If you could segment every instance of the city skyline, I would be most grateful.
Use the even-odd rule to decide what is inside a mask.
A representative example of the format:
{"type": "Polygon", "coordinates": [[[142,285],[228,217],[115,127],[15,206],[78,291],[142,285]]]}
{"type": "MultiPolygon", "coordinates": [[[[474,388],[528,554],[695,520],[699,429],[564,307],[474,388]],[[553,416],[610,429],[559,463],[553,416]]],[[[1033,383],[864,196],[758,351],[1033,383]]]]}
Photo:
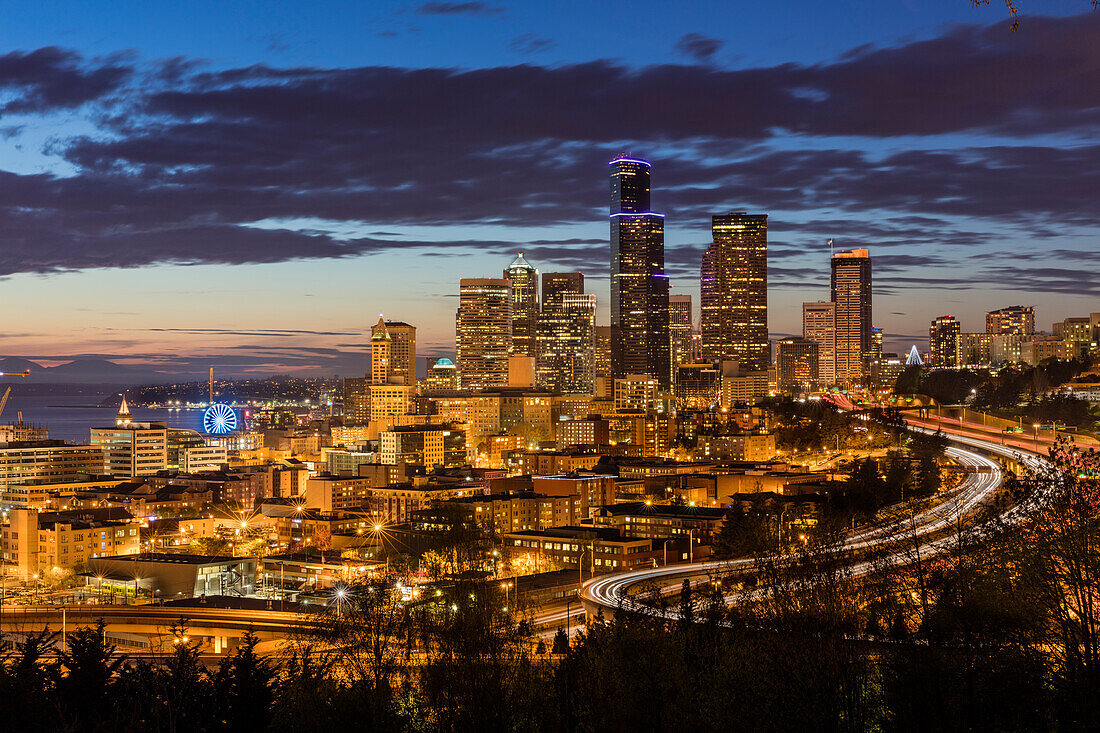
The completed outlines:
{"type": "MultiPolygon", "coordinates": [[[[600,50],[562,19],[543,26],[553,38],[520,38],[516,28],[537,27],[533,8],[522,3],[444,12],[434,6],[386,4],[350,15],[374,41],[355,51],[344,33],[323,49],[289,37],[296,15],[272,10],[272,39],[228,37],[223,23],[184,39],[196,21],[149,24],[149,14],[175,21],[167,7],[154,2],[134,18],[77,11],[54,23],[18,16],[0,34],[0,84],[4,89],[0,173],[5,194],[0,303],[7,317],[0,354],[51,364],[89,356],[195,378],[211,364],[228,375],[363,373],[377,314],[416,325],[421,356],[455,355],[450,319],[459,278],[493,277],[521,250],[540,272],[582,271],[597,299],[597,325],[610,323],[602,166],[623,151],[658,162],[653,207],[665,213],[666,267],[674,294],[699,298],[696,272],[713,214],[744,210],[769,214],[769,323],[771,339],[801,334],[801,303],[828,299],[828,238],[840,249],[870,248],[875,260],[875,325],[884,329],[887,352],[927,346],[927,323],[948,311],[969,331],[979,333],[984,312],[1017,303],[1037,306],[1037,329],[1092,308],[1098,284],[1078,274],[1095,262],[1091,195],[1098,157],[1087,136],[1093,113],[1092,46],[1100,17],[1071,5],[1045,10],[1065,17],[1025,17],[1014,35],[996,8],[877,9],[866,27],[846,28],[834,19],[827,40],[748,39],[689,4],[661,29],[640,30],[633,19],[609,35],[600,50]],[[887,100],[874,75],[882,67],[913,77],[887,100]],[[932,89],[916,81],[947,58],[959,69],[942,74],[955,83],[932,89]],[[417,40],[468,36],[490,42],[439,43],[413,60],[417,40]],[[768,102],[750,115],[724,101],[751,93],[768,102]],[[965,94],[981,118],[958,113],[965,94]],[[651,53],[641,54],[628,41],[642,37],[651,53]],[[631,94],[656,102],[635,106],[631,94]]],[[[198,17],[224,20],[230,10],[200,6],[198,17]]],[[[317,32],[337,22],[318,12],[317,32]]]]}

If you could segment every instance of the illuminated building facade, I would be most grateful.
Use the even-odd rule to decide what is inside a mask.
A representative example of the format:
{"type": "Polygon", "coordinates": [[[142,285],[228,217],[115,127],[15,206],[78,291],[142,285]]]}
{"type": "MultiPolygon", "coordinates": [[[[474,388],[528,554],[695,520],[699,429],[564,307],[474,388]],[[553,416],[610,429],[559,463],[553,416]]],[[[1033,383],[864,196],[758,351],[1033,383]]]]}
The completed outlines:
{"type": "Polygon", "coordinates": [[[619,377],[629,374],[646,374],[656,378],[663,389],[668,389],[671,381],[671,365],[669,327],[669,279],[664,270],[664,217],[650,211],[650,163],[633,158],[621,157],[610,162],[611,209],[610,214],[611,242],[611,348],[612,376],[619,377]]]}
{"type": "Polygon", "coordinates": [[[669,295],[669,323],[672,358],[672,364],[674,368],[684,364],[690,364],[694,360],[692,354],[693,320],[691,295],[669,295]]]}
{"type": "Polygon", "coordinates": [[[1034,306],[1025,306],[1015,305],[986,313],[986,332],[991,334],[998,335],[1014,334],[1024,336],[1029,336],[1035,332],[1035,319],[1034,306]]]}
{"type": "Polygon", "coordinates": [[[830,301],[803,302],[803,338],[817,343],[819,352],[817,381],[820,386],[828,386],[836,383],[835,360],[835,322],[836,304],[830,301]]]}
{"type": "Polygon", "coordinates": [[[736,212],[712,217],[712,231],[713,243],[704,254],[701,269],[702,314],[702,356],[707,361],[737,361],[743,370],[756,371],[770,367],[770,351],[767,323],[767,215],[736,212]]]}
{"type": "Polygon", "coordinates": [[[435,393],[442,393],[454,391],[459,388],[458,369],[450,358],[438,358],[428,368],[425,386],[425,392],[430,394],[435,393]]]}
{"type": "Polygon", "coordinates": [[[408,386],[416,386],[417,382],[416,363],[416,328],[408,323],[397,321],[385,321],[384,325],[389,337],[389,371],[388,378],[391,383],[402,384],[408,386]]]}
{"type": "Polygon", "coordinates": [[[468,278],[460,280],[460,299],[456,319],[456,342],[460,387],[464,389],[480,389],[493,386],[504,386],[508,384],[508,361],[511,350],[512,306],[511,288],[508,279],[468,278]]]}
{"type": "Polygon", "coordinates": [[[539,311],[538,302],[539,276],[537,270],[528,263],[521,252],[503,273],[503,277],[510,282],[511,290],[511,354],[517,356],[527,356],[534,357],[536,353],[536,322],[539,311]]]}
{"type": "Polygon", "coordinates": [[[961,325],[952,314],[936,317],[930,324],[929,340],[930,366],[942,368],[954,368],[960,365],[961,325]]]}
{"type": "Polygon", "coordinates": [[[831,260],[831,299],[835,306],[835,346],[836,382],[848,386],[859,383],[867,372],[872,345],[872,277],[871,258],[866,248],[835,253],[831,260]]]}
{"type": "Polygon", "coordinates": [[[563,291],[560,295],[560,303],[556,308],[546,303],[539,318],[538,339],[538,357],[536,363],[536,384],[540,387],[567,394],[592,394],[594,389],[595,371],[595,322],[596,300],[595,295],[563,291]]]}
{"type": "Polygon", "coordinates": [[[375,385],[388,384],[391,372],[391,338],[387,330],[384,320],[380,317],[378,323],[372,328],[371,345],[371,383],[375,385]]]}
{"type": "Polygon", "coordinates": [[[814,387],[819,371],[819,345],[813,340],[792,337],[779,340],[776,344],[776,364],[778,389],[782,392],[793,394],[811,391],[814,387]]]}
{"type": "Polygon", "coordinates": [[[562,306],[562,296],[566,293],[584,293],[584,278],[581,272],[565,272],[563,273],[541,273],[542,289],[542,302],[541,307],[543,312],[552,311],[562,306]]]}
{"type": "Polygon", "coordinates": [[[343,412],[345,424],[352,425],[366,425],[370,420],[370,380],[365,377],[359,378],[343,378],[343,412]]]}

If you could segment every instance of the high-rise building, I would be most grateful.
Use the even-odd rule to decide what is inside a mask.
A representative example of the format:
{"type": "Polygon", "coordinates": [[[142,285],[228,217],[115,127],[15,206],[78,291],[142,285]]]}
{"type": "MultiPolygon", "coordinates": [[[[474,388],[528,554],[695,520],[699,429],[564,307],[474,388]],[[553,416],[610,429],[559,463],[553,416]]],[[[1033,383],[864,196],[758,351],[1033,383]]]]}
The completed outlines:
{"type": "Polygon", "coordinates": [[[986,329],[987,333],[998,335],[1013,334],[1029,336],[1035,333],[1035,319],[1034,306],[1025,306],[1015,305],[986,313],[986,329]]]}
{"type": "Polygon", "coordinates": [[[465,278],[460,280],[460,297],[456,320],[456,341],[460,386],[464,389],[480,389],[493,386],[506,386],[508,382],[508,361],[511,349],[512,305],[511,287],[508,279],[465,278]]]}
{"type": "Polygon", "coordinates": [[[801,338],[789,337],[776,342],[776,364],[777,384],[780,391],[795,394],[812,390],[816,381],[816,376],[819,372],[819,344],[815,341],[801,338]]]}
{"type": "Polygon", "coordinates": [[[436,359],[429,365],[425,385],[425,392],[429,394],[450,392],[458,389],[459,384],[457,368],[451,359],[445,357],[436,359]]]}
{"type": "Polygon", "coordinates": [[[929,342],[930,366],[942,368],[953,368],[960,365],[960,341],[961,325],[952,314],[936,317],[931,323],[929,330],[929,342]]]}
{"type": "Polygon", "coordinates": [[[542,287],[542,311],[558,309],[561,305],[563,293],[584,293],[584,278],[581,272],[564,272],[562,273],[541,273],[542,287]]]}
{"type": "Polygon", "coordinates": [[[391,349],[392,343],[384,319],[380,316],[377,324],[372,328],[371,345],[371,383],[375,385],[389,384],[391,370],[391,349]]]}
{"type": "Polygon", "coordinates": [[[356,378],[346,377],[343,381],[343,413],[345,425],[365,425],[370,422],[370,381],[367,377],[356,378]]]}
{"type": "Polygon", "coordinates": [[[538,357],[536,363],[536,384],[540,387],[567,394],[593,394],[595,374],[595,321],[596,299],[595,295],[570,292],[563,292],[556,308],[545,307],[539,317],[538,342],[538,357]]]}
{"type": "Polygon", "coordinates": [[[713,243],[704,254],[701,270],[701,291],[705,291],[703,312],[703,358],[710,361],[737,361],[745,371],[765,370],[770,366],[767,318],[767,215],[736,212],[712,217],[712,231],[713,243]]]}
{"type": "Polygon", "coordinates": [[[993,334],[985,332],[977,332],[973,333],[960,333],[960,365],[967,366],[989,366],[992,362],[992,344],[993,334]]]}
{"type": "Polygon", "coordinates": [[[397,321],[384,321],[385,326],[390,338],[390,351],[389,378],[391,382],[415,387],[417,383],[416,358],[416,328],[408,323],[397,321]]]}
{"type": "Polygon", "coordinates": [[[867,372],[872,343],[871,333],[872,323],[872,277],[871,258],[866,248],[835,253],[831,260],[831,299],[835,305],[835,346],[836,382],[846,385],[858,384],[867,372]]]}
{"type": "Polygon", "coordinates": [[[822,386],[828,386],[836,383],[835,358],[835,322],[836,304],[830,301],[803,302],[803,338],[817,343],[819,347],[819,370],[815,380],[822,386]]]}
{"type": "Polygon", "coordinates": [[[693,326],[692,303],[690,295],[670,295],[669,300],[670,326],[670,333],[673,367],[693,363],[692,346],[693,326]]]}
{"type": "Polygon", "coordinates": [[[516,258],[503,273],[503,277],[509,281],[511,286],[512,315],[511,338],[511,355],[535,357],[535,337],[537,316],[539,312],[538,301],[538,292],[539,278],[537,270],[524,259],[523,253],[519,252],[516,258]]]}
{"type": "Polygon", "coordinates": [[[646,374],[656,379],[662,389],[668,389],[671,381],[671,365],[669,327],[669,279],[664,270],[664,217],[650,211],[650,163],[623,156],[611,161],[610,187],[611,191],[610,227],[611,231],[611,352],[613,376],[620,377],[630,374],[646,374]]]}
{"type": "Polygon", "coordinates": [[[129,478],[154,474],[167,468],[167,425],[163,422],[137,422],[132,420],[124,400],[114,427],[90,428],[90,444],[101,448],[104,455],[104,473],[129,478]]]}

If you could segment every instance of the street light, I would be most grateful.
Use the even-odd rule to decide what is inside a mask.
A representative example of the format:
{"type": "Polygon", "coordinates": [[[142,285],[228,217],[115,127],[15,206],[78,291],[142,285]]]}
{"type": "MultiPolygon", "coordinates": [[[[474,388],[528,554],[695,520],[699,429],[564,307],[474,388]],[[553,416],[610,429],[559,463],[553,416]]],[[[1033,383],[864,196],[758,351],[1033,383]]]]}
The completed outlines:
{"type": "Polygon", "coordinates": [[[667,567],[667,547],[668,543],[674,541],[673,537],[664,541],[663,546],[663,565],[667,567]]]}
{"type": "Polygon", "coordinates": [[[1040,427],[1040,424],[1037,423],[1033,424],[1034,434],[1034,442],[1036,453],[1038,450],[1038,431],[1040,427]]]}
{"type": "Polygon", "coordinates": [[[697,528],[689,530],[689,563],[693,563],[693,558],[694,532],[698,531],[697,528]]]}

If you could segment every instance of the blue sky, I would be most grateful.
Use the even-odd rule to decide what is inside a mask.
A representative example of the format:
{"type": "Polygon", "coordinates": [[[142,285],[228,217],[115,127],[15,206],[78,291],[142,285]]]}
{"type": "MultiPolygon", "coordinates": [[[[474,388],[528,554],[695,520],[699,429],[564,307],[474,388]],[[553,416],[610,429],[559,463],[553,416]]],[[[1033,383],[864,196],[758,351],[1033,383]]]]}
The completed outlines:
{"type": "Polygon", "coordinates": [[[7,10],[0,40],[0,353],[54,362],[87,354],[189,375],[214,363],[222,373],[346,373],[365,369],[365,332],[378,313],[418,325],[422,354],[451,352],[458,277],[496,275],[519,249],[542,271],[581,269],[607,318],[607,159],[624,150],[654,161],[654,207],[666,213],[667,260],[675,291],[697,294],[697,268],[711,213],[747,209],[771,214],[770,327],[775,336],[799,331],[800,302],[827,297],[827,240],[872,248],[876,279],[875,319],[896,351],[924,338],[929,319],[946,312],[960,316],[966,330],[980,330],[982,311],[1015,303],[1036,304],[1040,325],[1099,309],[1096,235],[1100,153],[1095,145],[1100,103],[1100,16],[1083,0],[1023,4],[1020,29],[1012,34],[1003,4],[972,8],[967,1],[788,3],[250,2],[40,2],[7,10]]]}

